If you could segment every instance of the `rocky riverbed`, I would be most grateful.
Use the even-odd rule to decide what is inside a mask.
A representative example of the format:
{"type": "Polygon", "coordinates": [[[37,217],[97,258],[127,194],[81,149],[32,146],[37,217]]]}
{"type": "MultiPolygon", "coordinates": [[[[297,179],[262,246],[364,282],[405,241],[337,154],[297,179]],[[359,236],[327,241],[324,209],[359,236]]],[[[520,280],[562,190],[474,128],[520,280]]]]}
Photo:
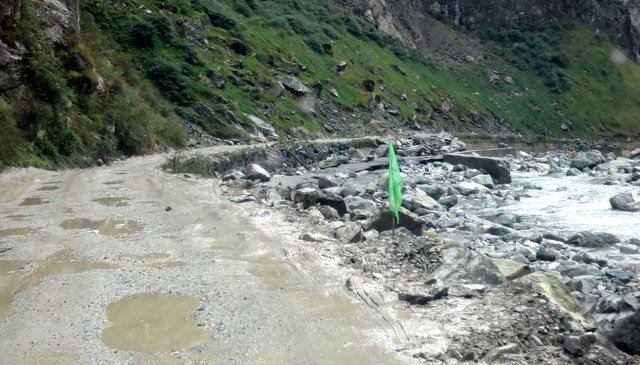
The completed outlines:
{"type": "Polygon", "coordinates": [[[370,143],[328,148],[303,146],[290,150],[291,157],[304,150],[307,161],[265,154],[263,161],[233,165],[222,178],[222,190],[232,202],[266,209],[299,229],[299,238],[312,244],[319,254],[339,262],[336,272],[353,296],[376,310],[390,325],[399,344],[395,350],[423,362],[472,361],[514,363],[640,363],[640,281],[638,275],[640,240],[639,213],[640,160],[602,154],[598,151],[531,153],[519,150],[500,150],[505,156],[497,160],[465,153],[466,144],[445,134],[399,139],[397,146],[404,183],[399,226],[393,232],[390,213],[386,210],[386,143],[380,138],[370,143]],[[314,147],[317,153],[315,160],[309,158],[314,147]]]}

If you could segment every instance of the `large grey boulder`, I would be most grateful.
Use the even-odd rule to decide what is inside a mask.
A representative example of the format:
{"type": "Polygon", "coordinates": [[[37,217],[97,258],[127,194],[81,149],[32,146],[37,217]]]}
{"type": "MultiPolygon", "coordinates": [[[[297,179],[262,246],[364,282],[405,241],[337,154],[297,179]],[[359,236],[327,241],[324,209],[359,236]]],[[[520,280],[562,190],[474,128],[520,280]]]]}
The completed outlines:
{"type": "Polygon", "coordinates": [[[508,163],[504,160],[496,158],[476,156],[464,154],[445,154],[442,161],[455,165],[461,164],[468,167],[480,170],[481,169],[485,171],[499,184],[504,184],[511,183],[510,169],[508,163]]]}
{"type": "Polygon", "coordinates": [[[251,164],[246,167],[245,175],[246,173],[246,178],[252,180],[258,180],[264,182],[268,181],[272,178],[271,177],[270,173],[267,171],[261,166],[257,164],[251,164]]]}
{"type": "Polygon", "coordinates": [[[254,115],[246,114],[247,118],[248,118],[253,122],[256,129],[266,137],[273,139],[277,139],[278,135],[275,130],[271,123],[265,121],[254,115]]]}
{"type": "Polygon", "coordinates": [[[597,307],[599,313],[595,316],[599,329],[606,334],[607,338],[620,349],[633,354],[640,355],[640,293],[636,292],[622,297],[613,295],[600,301],[597,307]]]}
{"type": "Polygon", "coordinates": [[[567,243],[578,246],[583,247],[606,247],[615,245],[621,242],[619,238],[612,234],[603,232],[590,232],[584,231],[573,235],[567,239],[567,243]]]}
{"type": "Polygon", "coordinates": [[[637,200],[631,192],[622,192],[610,198],[610,203],[613,210],[618,210],[622,211],[635,212],[640,211],[640,200],[637,200]]]}
{"type": "MultiPolygon", "coordinates": [[[[375,215],[364,224],[364,230],[366,231],[374,229],[380,232],[391,230],[393,228],[392,223],[392,214],[387,207],[382,208],[375,215]]],[[[415,234],[422,234],[423,222],[420,217],[403,207],[400,207],[399,212],[399,222],[396,222],[396,228],[403,227],[415,234]]]]}
{"type": "Polygon", "coordinates": [[[471,178],[471,181],[477,183],[486,187],[490,189],[494,189],[494,183],[493,178],[489,175],[485,174],[481,174],[475,176],[471,178]]]}
{"type": "Polygon", "coordinates": [[[581,170],[585,168],[592,168],[604,162],[605,162],[605,158],[600,151],[594,150],[593,151],[583,152],[578,153],[576,157],[572,159],[571,163],[571,167],[581,170]]]}
{"type": "Polygon", "coordinates": [[[446,283],[465,281],[466,283],[481,284],[489,283],[490,284],[499,284],[505,281],[503,276],[496,265],[485,255],[462,247],[452,246],[442,251],[442,257],[443,263],[434,274],[436,278],[446,283]]]}
{"type": "Polygon", "coordinates": [[[287,90],[295,95],[301,96],[310,92],[309,88],[305,86],[302,82],[295,77],[286,75],[276,77],[277,81],[287,90]]]}
{"type": "Polygon", "coordinates": [[[410,193],[403,198],[402,205],[413,212],[423,209],[426,210],[441,211],[445,209],[434,199],[421,190],[415,190],[410,193]]]}
{"type": "Polygon", "coordinates": [[[357,196],[347,196],[344,200],[345,206],[346,204],[346,209],[348,213],[352,213],[356,210],[363,210],[370,213],[370,216],[374,214],[378,209],[376,205],[373,201],[357,196]]]}

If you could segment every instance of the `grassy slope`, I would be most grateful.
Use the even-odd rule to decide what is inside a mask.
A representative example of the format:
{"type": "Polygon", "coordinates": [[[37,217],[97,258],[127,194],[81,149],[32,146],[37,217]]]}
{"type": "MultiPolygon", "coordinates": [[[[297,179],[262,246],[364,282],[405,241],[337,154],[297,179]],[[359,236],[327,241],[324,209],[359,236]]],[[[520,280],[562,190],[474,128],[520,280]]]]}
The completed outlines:
{"type": "MultiPolygon", "coordinates": [[[[79,46],[106,81],[107,96],[86,95],[67,87],[74,105],[64,112],[71,117],[73,132],[82,142],[75,154],[91,154],[97,159],[100,147],[105,154],[138,153],[181,142],[175,131],[177,114],[213,134],[224,137],[246,137],[244,130],[251,124],[242,113],[254,114],[272,122],[280,133],[294,133],[298,126],[312,132],[322,132],[322,122],[298,108],[301,101],[286,93],[277,98],[269,91],[276,75],[285,74],[282,68],[304,69],[296,76],[308,85],[323,84],[322,98],[332,101],[346,111],[370,107],[375,96],[393,105],[407,118],[417,115],[418,120],[436,128],[445,121],[430,111],[439,109],[445,99],[453,103],[450,120],[471,123],[470,110],[502,117],[520,132],[561,136],[640,135],[636,117],[640,95],[640,67],[631,61],[615,65],[611,60],[612,45],[584,28],[577,26],[565,28],[556,47],[568,56],[568,65],[562,70],[571,81],[571,89],[561,93],[552,92],[522,55],[519,64],[506,56],[496,56],[485,62],[446,63],[432,50],[424,49],[425,58],[417,57],[374,31],[365,22],[325,1],[295,0],[164,0],[117,1],[109,0],[86,0],[83,12],[83,31],[79,46]],[[513,77],[516,85],[490,84],[486,75],[493,68],[513,77]],[[228,45],[239,38],[251,49],[245,56],[235,53],[228,45]],[[205,105],[215,112],[215,120],[204,117],[197,105],[205,105]],[[368,79],[376,81],[375,95],[366,91],[361,84],[368,79]],[[207,79],[225,79],[224,88],[207,85],[207,79]],[[348,62],[347,70],[339,74],[334,71],[335,65],[343,60],[348,62]],[[329,42],[333,45],[333,55],[326,54],[317,46],[329,42]],[[115,123],[119,133],[110,137],[105,131],[107,125],[115,123]],[[559,130],[562,122],[572,122],[574,129],[569,133],[559,130]],[[196,30],[192,34],[184,34],[180,26],[183,21],[196,30]],[[335,97],[329,91],[334,87],[341,96],[335,97]],[[220,24],[220,16],[229,21],[233,24],[220,24]]],[[[32,165],[37,161],[73,160],[73,156],[49,155],[32,140],[17,143],[1,156],[4,161],[32,165]]],[[[439,23],[442,39],[452,43],[478,40],[439,23]]],[[[1,104],[0,122],[9,125],[19,124],[20,115],[1,104]]],[[[510,53],[510,45],[490,43],[498,55],[510,53]]],[[[75,80],[70,70],[58,70],[69,85],[75,80]]],[[[15,140],[16,129],[7,128],[5,140],[15,140]]],[[[347,123],[369,122],[350,119],[347,123]]]]}

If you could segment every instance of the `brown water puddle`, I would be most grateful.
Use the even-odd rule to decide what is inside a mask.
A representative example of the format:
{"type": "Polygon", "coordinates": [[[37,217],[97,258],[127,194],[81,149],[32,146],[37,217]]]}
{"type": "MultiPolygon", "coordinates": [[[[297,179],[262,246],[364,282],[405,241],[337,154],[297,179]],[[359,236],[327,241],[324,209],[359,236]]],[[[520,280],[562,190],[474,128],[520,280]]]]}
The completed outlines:
{"type": "Polygon", "coordinates": [[[8,260],[0,261],[0,319],[4,318],[8,312],[15,297],[20,293],[35,286],[44,278],[48,276],[79,273],[96,269],[107,269],[114,268],[115,266],[98,262],[73,260],[71,257],[72,250],[67,249],[58,252],[48,257],[44,260],[35,261],[36,268],[32,270],[21,269],[30,262],[22,260],[8,260]]]}
{"type": "Polygon", "coordinates": [[[8,229],[4,229],[0,230],[0,238],[11,236],[24,235],[35,232],[37,230],[30,228],[10,228],[8,229]]]}
{"type": "Polygon", "coordinates": [[[109,305],[107,309],[107,316],[112,325],[103,331],[102,340],[107,346],[126,351],[157,352],[165,352],[189,348],[209,342],[212,336],[210,332],[196,326],[196,321],[190,317],[189,313],[195,309],[199,302],[196,298],[174,294],[152,293],[141,293],[120,300],[109,305]]]}
{"type": "Polygon", "coordinates": [[[9,215],[5,217],[11,219],[13,220],[16,221],[21,221],[25,219],[26,218],[30,217],[31,215],[16,214],[14,215],[9,215]]]}
{"type": "Polygon", "coordinates": [[[131,220],[126,220],[110,219],[93,221],[93,220],[85,218],[79,218],[73,219],[66,220],[61,223],[61,227],[66,230],[77,229],[84,229],[97,230],[100,235],[111,236],[136,233],[142,231],[142,226],[137,221],[131,220]]]}
{"type": "Polygon", "coordinates": [[[91,200],[91,201],[99,203],[105,206],[114,207],[118,207],[127,206],[129,205],[128,201],[131,199],[127,197],[104,197],[102,198],[96,198],[91,200]]]}
{"type": "Polygon", "coordinates": [[[50,202],[49,201],[43,198],[39,197],[31,197],[23,200],[24,201],[19,204],[21,206],[31,206],[38,205],[47,204],[50,202]]]}
{"type": "Polygon", "coordinates": [[[60,187],[58,186],[52,185],[48,185],[50,186],[44,186],[38,189],[38,191],[54,191],[60,189],[60,187]]]}

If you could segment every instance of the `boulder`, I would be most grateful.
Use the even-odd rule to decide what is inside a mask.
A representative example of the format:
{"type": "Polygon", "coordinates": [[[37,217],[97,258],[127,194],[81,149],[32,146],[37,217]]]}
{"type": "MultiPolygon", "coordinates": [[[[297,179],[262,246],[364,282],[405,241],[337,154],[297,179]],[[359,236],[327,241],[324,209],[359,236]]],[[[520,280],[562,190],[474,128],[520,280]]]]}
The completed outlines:
{"type": "Polygon", "coordinates": [[[335,230],[334,237],[343,242],[351,243],[360,242],[363,240],[363,233],[362,228],[360,224],[355,222],[346,222],[344,226],[340,227],[335,230]]]}
{"type": "Polygon", "coordinates": [[[497,184],[504,184],[511,183],[511,177],[508,163],[504,160],[496,158],[476,156],[455,153],[457,154],[447,154],[443,155],[443,161],[455,165],[462,164],[468,167],[480,170],[481,169],[487,172],[497,184]]]}
{"type": "Polygon", "coordinates": [[[271,177],[270,173],[267,171],[261,166],[257,164],[252,164],[248,165],[245,172],[247,179],[254,180],[258,180],[264,182],[268,181],[272,178],[271,177]]]}
{"type": "Polygon", "coordinates": [[[310,242],[320,242],[331,241],[331,238],[328,237],[321,234],[308,232],[309,233],[304,233],[301,237],[302,240],[310,242]]]}
{"type": "Polygon", "coordinates": [[[454,195],[450,195],[452,196],[446,196],[439,199],[438,202],[440,204],[444,207],[448,209],[453,207],[457,205],[458,201],[457,197],[454,195]]]}
{"type": "Polygon", "coordinates": [[[532,272],[531,267],[527,264],[507,259],[491,259],[498,269],[499,271],[506,280],[513,280],[529,274],[532,272]]]}
{"type": "Polygon", "coordinates": [[[582,307],[571,294],[565,285],[556,277],[540,271],[522,277],[515,280],[530,287],[532,291],[544,295],[549,302],[554,304],[563,310],[574,319],[584,325],[593,326],[583,313],[582,307]]]}
{"type": "Polygon", "coordinates": [[[583,247],[605,247],[612,246],[621,242],[619,238],[609,233],[601,232],[590,232],[584,231],[573,235],[567,239],[567,243],[578,246],[583,247]]]}
{"type": "Polygon", "coordinates": [[[634,149],[636,150],[631,151],[630,156],[631,159],[640,159],[640,148],[634,149]]]}
{"type": "Polygon", "coordinates": [[[490,189],[494,189],[494,184],[493,180],[491,176],[486,174],[481,174],[471,178],[471,181],[477,183],[486,187],[490,189]]]}
{"type": "MultiPolygon", "coordinates": [[[[423,222],[420,217],[403,207],[399,208],[399,222],[396,222],[396,227],[403,227],[414,234],[422,234],[423,222]]],[[[374,229],[380,232],[392,230],[392,213],[385,207],[379,210],[364,226],[364,230],[367,231],[371,229],[374,229]]]]}
{"type": "Polygon", "coordinates": [[[583,152],[578,153],[571,161],[571,167],[581,170],[585,168],[592,168],[604,162],[605,162],[605,158],[600,151],[594,150],[593,151],[583,152]]]}
{"type": "Polygon", "coordinates": [[[437,270],[434,275],[438,279],[445,283],[454,282],[458,282],[463,280],[467,283],[478,284],[499,284],[504,282],[504,278],[495,264],[486,255],[458,246],[452,246],[442,251],[442,259],[443,263],[437,270]]]}
{"type": "Polygon", "coordinates": [[[413,212],[420,210],[439,211],[445,210],[438,202],[421,190],[415,190],[410,193],[403,198],[402,205],[413,212]]]}
{"type": "Polygon", "coordinates": [[[637,310],[629,315],[624,316],[615,322],[611,331],[606,335],[618,348],[636,355],[640,355],[640,310],[637,310]]]}
{"type": "Polygon", "coordinates": [[[324,189],[337,186],[338,184],[337,180],[335,177],[331,176],[322,176],[318,181],[318,186],[320,189],[324,189]]]}
{"type": "Polygon", "coordinates": [[[310,89],[307,87],[299,80],[295,77],[287,75],[282,76],[278,76],[277,81],[288,91],[292,93],[297,96],[301,96],[310,92],[310,89]]]}
{"type": "Polygon", "coordinates": [[[365,190],[364,186],[351,184],[346,186],[341,190],[340,194],[342,197],[355,196],[361,195],[365,190]]]}
{"type": "Polygon", "coordinates": [[[378,209],[376,205],[373,201],[357,196],[347,196],[344,200],[345,206],[346,204],[346,209],[348,213],[352,213],[357,210],[362,210],[366,211],[370,213],[369,215],[374,214],[378,209]]]}
{"type": "Polygon", "coordinates": [[[402,292],[398,293],[398,300],[407,302],[413,305],[425,305],[431,302],[445,297],[448,293],[448,288],[440,283],[440,285],[434,285],[428,292],[420,293],[402,292]]]}
{"type": "Polygon", "coordinates": [[[610,198],[610,203],[613,210],[617,210],[631,212],[636,212],[640,211],[640,199],[636,199],[631,192],[622,192],[610,198]]]}
{"type": "Polygon", "coordinates": [[[225,181],[239,180],[245,178],[245,174],[240,171],[234,171],[230,173],[224,176],[223,176],[222,180],[225,181]]]}
{"type": "Polygon", "coordinates": [[[506,227],[499,225],[494,225],[489,227],[486,231],[488,233],[495,236],[504,236],[512,232],[512,230],[506,227]]]}
{"type": "Polygon", "coordinates": [[[264,136],[272,139],[276,139],[279,137],[271,123],[265,121],[254,115],[246,114],[247,118],[249,118],[254,124],[257,130],[261,132],[264,136]]]}
{"type": "Polygon", "coordinates": [[[464,181],[454,187],[459,191],[461,195],[466,196],[472,195],[473,194],[477,194],[481,192],[488,192],[489,190],[488,188],[475,182],[468,181],[464,181]]]}
{"type": "Polygon", "coordinates": [[[420,184],[416,186],[416,188],[426,193],[427,195],[436,200],[440,199],[446,192],[445,189],[439,186],[436,186],[424,184],[420,184]]]}

